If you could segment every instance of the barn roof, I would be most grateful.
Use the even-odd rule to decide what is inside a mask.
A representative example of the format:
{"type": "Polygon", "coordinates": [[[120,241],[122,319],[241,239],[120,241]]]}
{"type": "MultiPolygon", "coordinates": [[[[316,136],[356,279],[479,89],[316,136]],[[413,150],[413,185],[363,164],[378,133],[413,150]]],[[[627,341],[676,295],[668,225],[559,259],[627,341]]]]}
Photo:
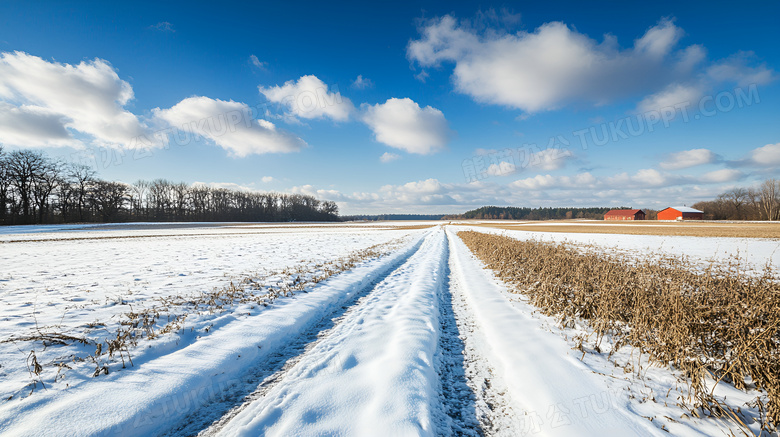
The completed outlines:
{"type": "Polygon", "coordinates": [[[612,216],[633,216],[637,213],[641,211],[640,209],[630,209],[628,210],[612,210],[608,211],[605,215],[612,216]]]}
{"type": "Polygon", "coordinates": [[[669,208],[685,213],[703,213],[703,211],[702,211],[688,207],[682,206],[675,206],[673,207],[669,207],[669,208]]]}

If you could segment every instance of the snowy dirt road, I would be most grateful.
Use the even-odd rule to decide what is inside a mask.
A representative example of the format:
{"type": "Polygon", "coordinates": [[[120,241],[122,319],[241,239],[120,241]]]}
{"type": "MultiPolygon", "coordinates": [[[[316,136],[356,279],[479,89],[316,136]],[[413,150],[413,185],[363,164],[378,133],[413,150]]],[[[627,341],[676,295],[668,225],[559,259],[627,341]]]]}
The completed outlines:
{"type": "MultiPolygon", "coordinates": [[[[40,393],[0,404],[0,435],[108,435],[309,436],[335,435],[356,436],[399,435],[514,436],[518,435],[593,436],[669,435],[660,422],[650,420],[647,407],[639,408],[625,382],[593,370],[561,335],[543,329],[544,323],[530,308],[514,299],[448,227],[439,226],[416,234],[390,255],[363,263],[354,269],[332,277],[305,293],[282,300],[253,316],[229,321],[211,334],[126,371],[114,373],[56,393],[40,393]]],[[[711,435],[691,427],[679,427],[687,435],[711,435]]]]}

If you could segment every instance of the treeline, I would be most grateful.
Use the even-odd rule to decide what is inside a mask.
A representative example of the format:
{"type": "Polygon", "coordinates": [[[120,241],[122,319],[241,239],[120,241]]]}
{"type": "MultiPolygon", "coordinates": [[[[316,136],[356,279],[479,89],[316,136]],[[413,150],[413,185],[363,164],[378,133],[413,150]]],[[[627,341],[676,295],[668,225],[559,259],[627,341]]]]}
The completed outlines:
{"type": "Polygon", "coordinates": [[[695,203],[692,207],[704,211],[704,220],[780,220],[780,181],[775,179],[768,179],[756,188],[735,188],[719,195],[714,200],[695,203]]]}
{"type": "Polygon", "coordinates": [[[445,216],[444,219],[496,219],[519,220],[553,220],[578,218],[583,219],[603,219],[604,214],[611,209],[629,209],[625,207],[608,208],[604,207],[572,208],[551,207],[547,208],[507,207],[486,206],[477,209],[471,210],[459,215],[445,216]]]}
{"type": "Polygon", "coordinates": [[[440,220],[446,215],[442,214],[382,214],[380,215],[358,215],[342,216],[342,219],[346,221],[381,221],[404,220],[419,220],[423,221],[432,220],[440,220]]]}
{"type": "Polygon", "coordinates": [[[169,221],[339,221],[337,204],[331,201],[321,201],[311,196],[295,194],[245,192],[197,185],[193,186],[160,179],[129,184],[101,180],[92,168],[86,165],[58,162],[39,152],[24,150],[4,152],[0,145],[0,225],[88,222],[169,221]]]}

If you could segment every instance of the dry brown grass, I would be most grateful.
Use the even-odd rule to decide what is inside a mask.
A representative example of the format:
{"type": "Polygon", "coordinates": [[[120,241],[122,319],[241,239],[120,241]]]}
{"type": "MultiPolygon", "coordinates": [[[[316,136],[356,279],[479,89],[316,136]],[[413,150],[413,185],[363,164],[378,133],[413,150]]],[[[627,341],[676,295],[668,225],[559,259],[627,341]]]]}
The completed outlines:
{"type": "Polygon", "coordinates": [[[526,223],[520,224],[485,223],[475,225],[508,230],[519,230],[533,232],[586,233],[638,235],[681,236],[755,238],[780,239],[780,224],[772,223],[721,223],[699,222],[664,222],[648,221],[626,222],[605,222],[597,224],[585,224],[572,221],[554,225],[544,222],[533,224],[526,223]]]}
{"type": "Polygon", "coordinates": [[[610,335],[615,343],[613,351],[626,344],[635,347],[643,354],[648,354],[653,362],[682,370],[688,379],[691,411],[739,419],[734,413],[713,397],[714,386],[705,384],[709,377],[718,382],[726,381],[743,390],[757,388],[765,392],[770,400],[766,405],[757,397],[756,404],[762,412],[762,426],[772,430],[780,419],[780,284],[775,273],[767,269],[762,276],[746,275],[739,264],[712,265],[702,273],[691,272],[682,259],[667,258],[660,261],[640,261],[592,252],[584,253],[569,245],[534,241],[520,241],[507,237],[471,231],[457,233],[470,249],[515,291],[528,296],[531,303],[547,314],[557,316],[568,326],[579,318],[587,320],[597,336],[596,351],[605,335],[610,335]]]}

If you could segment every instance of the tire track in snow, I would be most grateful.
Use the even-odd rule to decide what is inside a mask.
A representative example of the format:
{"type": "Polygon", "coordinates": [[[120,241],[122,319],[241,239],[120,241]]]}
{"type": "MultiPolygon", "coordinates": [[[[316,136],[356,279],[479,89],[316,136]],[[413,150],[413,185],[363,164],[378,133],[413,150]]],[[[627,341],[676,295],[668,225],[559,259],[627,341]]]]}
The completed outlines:
{"type": "Polygon", "coordinates": [[[260,388],[248,401],[207,431],[205,435],[225,434],[268,435],[371,435],[390,433],[400,435],[435,435],[440,425],[438,387],[439,381],[434,362],[438,333],[438,294],[445,280],[447,241],[443,230],[438,229],[427,236],[419,251],[389,275],[345,314],[341,321],[303,353],[294,359],[266,385],[260,388]]]}
{"type": "Polygon", "coordinates": [[[493,379],[493,370],[485,357],[481,356],[475,348],[475,342],[479,341],[475,335],[476,327],[461,293],[460,286],[452,270],[458,268],[449,257],[451,246],[447,250],[448,263],[446,269],[447,280],[439,295],[440,330],[439,349],[439,373],[441,381],[441,391],[440,395],[443,412],[449,416],[448,426],[438,431],[442,435],[465,436],[511,436],[517,434],[513,429],[518,421],[514,419],[514,413],[504,398],[504,390],[495,387],[501,383],[493,379]]]}
{"type": "Polygon", "coordinates": [[[473,361],[473,357],[467,357],[465,344],[453,308],[452,295],[450,291],[450,271],[447,267],[444,275],[448,278],[439,293],[439,342],[436,361],[441,385],[440,399],[442,412],[448,416],[448,420],[444,420],[438,434],[442,435],[467,436],[485,436],[484,426],[489,424],[489,417],[484,412],[486,404],[478,405],[474,381],[467,374],[467,362],[473,361]]]}
{"type": "Polygon", "coordinates": [[[240,378],[240,382],[227,388],[218,399],[211,403],[203,406],[180,421],[177,425],[161,435],[172,436],[214,435],[226,423],[252,401],[262,397],[315,346],[330,335],[337,326],[352,312],[368,299],[376,286],[394,274],[407,263],[409,259],[419,252],[425,237],[419,240],[414,249],[397,261],[383,274],[355,293],[349,301],[295,338],[285,347],[270,354],[262,364],[240,378]]]}

